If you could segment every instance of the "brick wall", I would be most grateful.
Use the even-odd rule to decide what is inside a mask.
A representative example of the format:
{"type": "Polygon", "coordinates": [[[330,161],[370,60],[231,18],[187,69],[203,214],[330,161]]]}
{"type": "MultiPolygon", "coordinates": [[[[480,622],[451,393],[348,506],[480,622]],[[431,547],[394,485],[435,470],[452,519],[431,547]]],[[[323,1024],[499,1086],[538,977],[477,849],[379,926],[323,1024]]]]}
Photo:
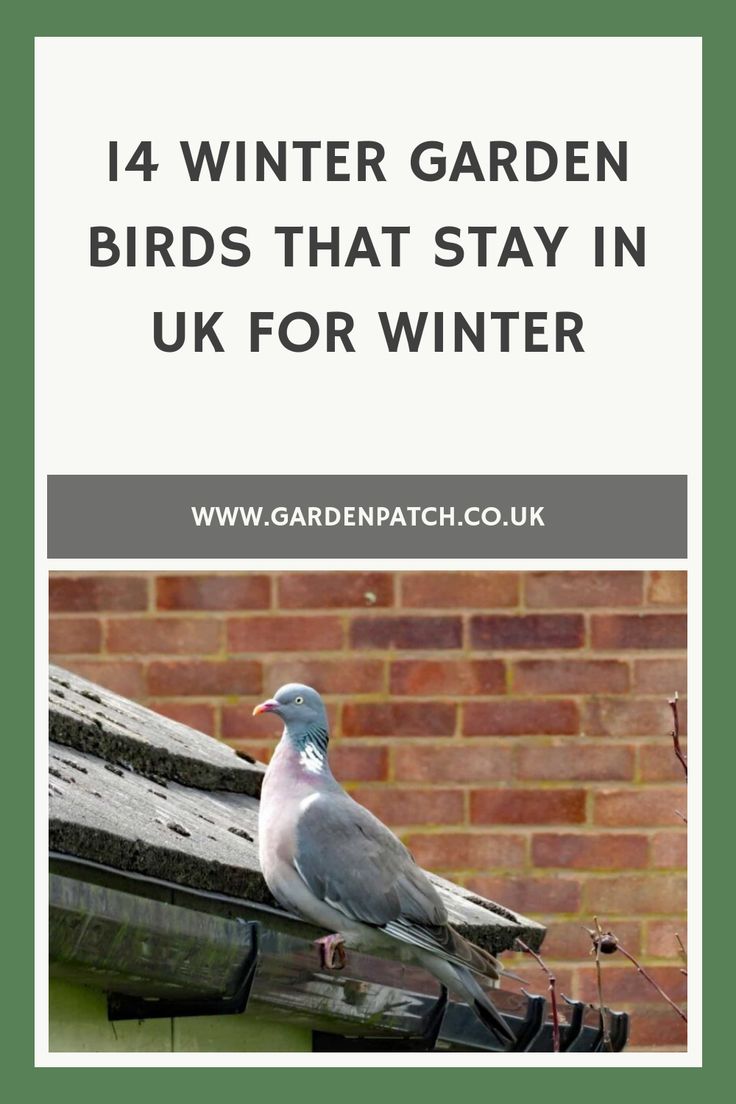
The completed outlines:
{"type": "MultiPolygon", "coordinates": [[[[549,925],[544,957],[555,966],[562,992],[594,1001],[595,983],[588,938],[579,926],[597,913],[676,1001],[686,995],[673,932],[685,935],[685,828],[675,812],[686,804],[681,770],[671,751],[668,695],[686,692],[686,579],[682,572],[585,572],[54,574],[50,581],[50,648],[55,662],[253,754],[267,759],[279,735],[276,719],[250,717],[253,705],[288,680],[316,685],[330,704],[333,770],[355,796],[400,833],[420,863],[549,925]]],[[[631,966],[616,958],[605,961],[605,997],[611,1004],[635,1009],[633,1044],[671,1048],[684,1044],[683,1025],[631,966]]],[[[539,987],[540,976],[524,962],[522,969],[539,987]]]]}

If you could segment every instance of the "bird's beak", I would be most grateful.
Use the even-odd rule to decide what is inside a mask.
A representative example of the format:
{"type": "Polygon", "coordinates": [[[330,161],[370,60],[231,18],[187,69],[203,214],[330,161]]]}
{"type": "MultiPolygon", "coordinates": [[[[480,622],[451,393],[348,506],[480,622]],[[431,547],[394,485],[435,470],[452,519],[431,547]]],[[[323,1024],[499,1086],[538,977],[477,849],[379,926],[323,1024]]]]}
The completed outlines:
{"type": "Polygon", "coordinates": [[[275,712],[278,710],[279,704],[275,699],[269,699],[258,705],[253,710],[253,716],[270,712],[275,712]]]}

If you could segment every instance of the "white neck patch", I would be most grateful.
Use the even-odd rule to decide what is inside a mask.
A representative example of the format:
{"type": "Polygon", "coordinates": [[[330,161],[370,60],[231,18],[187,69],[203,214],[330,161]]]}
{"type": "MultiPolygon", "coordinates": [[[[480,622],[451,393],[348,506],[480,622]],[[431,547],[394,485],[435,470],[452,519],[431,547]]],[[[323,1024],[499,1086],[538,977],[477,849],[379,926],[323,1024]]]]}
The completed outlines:
{"type": "Polygon", "coordinates": [[[321,773],[324,768],[324,756],[314,744],[309,743],[300,751],[299,760],[300,765],[311,773],[321,773]]]}

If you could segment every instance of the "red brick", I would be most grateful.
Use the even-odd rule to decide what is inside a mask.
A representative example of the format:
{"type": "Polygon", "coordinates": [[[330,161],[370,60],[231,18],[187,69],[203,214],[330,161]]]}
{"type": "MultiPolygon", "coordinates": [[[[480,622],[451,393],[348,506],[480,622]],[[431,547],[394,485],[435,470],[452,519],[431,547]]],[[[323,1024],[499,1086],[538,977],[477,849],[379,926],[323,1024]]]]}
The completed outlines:
{"type": "Polygon", "coordinates": [[[288,682],[300,682],[314,687],[322,694],[357,694],[379,692],[384,686],[384,663],[379,660],[345,659],[336,660],[308,659],[287,659],[265,663],[265,684],[276,688],[288,682]]]}
{"type": "MultiPolygon", "coordinates": [[[[674,754],[672,742],[670,738],[655,745],[642,745],[639,749],[639,776],[641,781],[648,782],[684,782],[685,775],[681,764],[674,754]]],[[[681,746],[685,755],[687,751],[687,743],[683,741],[681,746]]]]}
{"type": "Polygon", "coordinates": [[[341,742],[330,747],[329,757],[332,770],[336,777],[343,783],[359,781],[384,781],[388,775],[388,751],[387,747],[349,744],[341,742]]]}
{"type": "Polygon", "coordinates": [[[423,867],[435,871],[456,871],[506,869],[523,867],[525,863],[526,844],[523,836],[504,833],[474,833],[449,831],[440,833],[424,834],[414,834],[404,840],[418,864],[423,867]]]}
{"type": "Polygon", "coordinates": [[[97,619],[87,618],[51,618],[49,625],[49,649],[52,653],[61,654],[95,653],[100,651],[101,640],[102,636],[100,623],[97,619]]]}
{"type": "Polygon", "coordinates": [[[646,614],[594,615],[591,620],[592,630],[592,646],[597,649],[612,650],[645,649],[676,649],[686,647],[687,639],[686,614],[666,614],[652,613],[646,614]]]}
{"type": "MultiPolygon", "coordinates": [[[[687,1024],[671,1009],[663,1004],[638,1008],[631,1021],[629,1048],[648,1047],[657,1047],[671,1049],[678,1047],[683,1048],[687,1045],[687,1024]]],[[[653,1000],[661,1000],[653,991],[653,1000]]]]}
{"type": "Polygon", "coordinates": [[[649,581],[647,589],[647,601],[653,604],[680,606],[687,606],[687,571],[655,571],[650,573],[649,581]]]}
{"type": "Polygon", "coordinates": [[[635,789],[603,790],[594,793],[594,823],[612,826],[652,826],[669,825],[676,826],[679,822],[675,810],[679,808],[684,812],[685,796],[682,790],[645,787],[639,787],[635,789]]]}
{"type": "MultiPolygon", "coordinates": [[[[134,699],[141,699],[145,693],[143,666],[136,662],[112,661],[101,660],[97,661],[74,659],[63,657],[63,665],[66,669],[121,695],[134,699]]],[[[56,657],[51,656],[53,662],[57,662],[56,657]]]]}
{"type": "Polygon", "coordinates": [[[550,614],[500,615],[482,615],[471,617],[470,636],[472,647],[477,649],[512,650],[562,649],[580,648],[584,642],[584,620],[580,614],[550,614]]]}
{"type": "Polygon", "coordinates": [[[462,623],[460,617],[404,616],[382,617],[382,616],[355,618],[352,623],[350,634],[352,646],[356,648],[395,649],[454,649],[462,646],[462,623]]]}
{"type": "Polygon", "coordinates": [[[492,702],[470,702],[463,706],[463,733],[468,736],[490,735],[501,736],[534,735],[576,735],[579,730],[578,708],[575,702],[566,700],[542,701],[515,700],[492,702]]]}
{"type": "Polygon", "coordinates": [[[490,694],[504,694],[506,688],[504,663],[496,660],[445,661],[423,660],[400,660],[391,664],[391,693],[398,695],[418,696],[437,694],[459,695],[490,694]]]}
{"type": "Polygon", "coordinates": [[[216,728],[215,709],[213,705],[205,703],[187,702],[164,700],[159,700],[149,703],[152,709],[172,719],[211,736],[215,735],[216,728]]]}
{"type": "Polygon", "coordinates": [[[464,814],[464,803],[462,791],[436,789],[419,790],[394,788],[368,788],[362,787],[352,791],[351,796],[381,819],[385,823],[395,825],[455,824],[462,821],[464,814]]]}
{"type": "Polygon", "coordinates": [[[652,839],[652,855],[651,862],[653,867],[665,869],[684,869],[687,865],[687,838],[686,831],[680,831],[656,833],[652,839]]]}
{"type": "Polygon", "coordinates": [[[581,790],[558,789],[548,790],[502,789],[498,790],[476,790],[471,793],[471,822],[477,824],[552,824],[579,823],[585,821],[585,792],[581,790]]]}
{"type": "MultiPolygon", "coordinates": [[[[252,713],[254,706],[262,700],[269,691],[265,690],[256,697],[251,697],[236,704],[222,704],[222,736],[226,741],[240,744],[244,741],[260,742],[280,739],[283,731],[283,722],[277,715],[268,713],[253,717],[252,713]]],[[[333,703],[327,702],[327,711],[332,733],[337,732],[338,707],[333,703]]],[[[277,688],[272,686],[271,691],[277,688]]]]}
{"type": "Polygon", "coordinates": [[[513,665],[513,687],[515,693],[570,694],[582,694],[606,692],[619,693],[627,691],[629,687],[629,672],[627,664],[614,660],[522,660],[513,665]]]}
{"type": "Polygon", "coordinates": [[[550,877],[492,877],[477,875],[467,879],[465,884],[473,891],[486,898],[523,914],[576,913],[580,910],[582,895],[580,880],[560,876],[550,877]]]}
{"type": "Polygon", "coordinates": [[[394,752],[395,776],[399,781],[472,783],[510,780],[513,776],[513,751],[510,747],[488,746],[422,746],[410,745],[396,748],[394,752]]]}
{"type": "Polygon", "coordinates": [[[225,661],[186,660],[182,661],[156,661],[149,664],[147,673],[148,693],[152,695],[185,696],[239,695],[259,692],[262,688],[261,664],[251,661],[231,660],[225,661]]]}
{"type": "MultiPolygon", "coordinates": [[[[602,976],[605,1003],[617,1007],[622,1002],[655,1002],[661,999],[632,963],[619,954],[605,957],[602,976]]],[[[646,966],[647,971],[674,1002],[683,1002],[687,996],[687,980],[676,966],[646,966]]],[[[577,970],[577,997],[585,1001],[597,1003],[597,982],[595,965],[577,970]]],[[[615,927],[615,933],[628,952],[633,953],[615,927]]]]}
{"type": "Polygon", "coordinates": [[[578,740],[560,741],[548,746],[518,747],[516,757],[516,772],[518,778],[539,781],[589,780],[594,781],[617,780],[621,781],[634,780],[634,749],[625,745],[612,746],[587,744],[578,740]]]}
{"type": "MultiPolygon", "coordinates": [[[[665,697],[658,699],[645,699],[597,698],[589,701],[585,704],[583,716],[583,725],[586,736],[665,736],[672,731],[672,714],[665,697]]],[[[687,729],[686,702],[681,700],[680,705],[681,730],[684,734],[687,729]]]]}
{"type": "Polygon", "coordinates": [[[228,742],[241,746],[244,741],[267,740],[279,740],[283,731],[283,722],[276,716],[272,714],[264,714],[256,717],[252,717],[252,711],[255,705],[259,703],[260,698],[254,698],[234,705],[223,704],[222,709],[221,729],[223,738],[228,742]]]}
{"type": "MultiPolygon", "coordinates": [[[[580,925],[568,921],[548,924],[542,951],[545,961],[550,962],[559,959],[588,961],[591,947],[591,939],[580,925]]],[[[641,952],[641,923],[633,921],[617,921],[615,927],[617,936],[631,953],[636,956],[641,952]]],[[[608,930],[608,925],[601,919],[602,930],[608,930]]]]}
{"type": "Polygon", "coordinates": [[[605,870],[640,869],[647,866],[649,846],[647,836],[620,833],[616,834],[579,834],[570,832],[535,834],[532,838],[532,865],[539,867],[555,867],[587,870],[605,870]]]}
{"type": "Polygon", "coordinates": [[[343,636],[341,621],[335,617],[254,616],[249,618],[229,620],[227,626],[228,650],[234,653],[254,653],[284,651],[338,650],[342,648],[343,636]]]}
{"type": "Polygon", "coordinates": [[[325,571],[300,574],[285,573],[278,578],[278,605],[283,608],[298,609],[382,607],[391,606],[393,601],[393,574],[384,572],[374,572],[366,573],[325,571]]]}
{"type": "Polygon", "coordinates": [[[686,879],[683,875],[665,874],[655,874],[650,872],[642,875],[623,875],[605,876],[589,879],[585,888],[585,914],[590,916],[605,914],[624,916],[684,912],[687,902],[686,879]]]}
{"type": "Polygon", "coordinates": [[[647,694],[657,693],[671,697],[676,690],[681,696],[687,693],[687,662],[685,658],[679,659],[663,659],[646,659],[636,660],[634,664],[634,673],[633,688],[635,692],[647,694]]]}
{"type": "Polygon", "coordinates": [[[547,608],[612,607],[641,605],[643,590],[643,574],[637,571],[564,571],[560,572],[533,572],[525,575],[525,604],[531,608],[547,608]]]}
{"type": "Polygon", "coordinates": [[[164,618],[123,618],[109,620],[107,627],[107,650],[112,653],[141,654],[181,654],[186,655],[211,654],[219,651],[221,644],[221,625],[218,621],[206,619],[164,618]]]}
{"type": "Polygon", "coordinates": [[[372,702],[368,703],[349,703],[344,706],[342,723],[343,735],[350,736],[451,736],[455,729],[456,706],[448,703],[433,702],[409,703],[372,702]]]}
{"type": "Polygon", "coordinates": [[[270,603],[270,581],[267,575],[246,574],[240,575],[231,573],[224,575],[180,575],[160,576],[156,578],[156,603],[158,608],[164,610],[201,610],[205,611],[266,609],[270,603]]]}
{"type": "Polygon", "coordinates": [[[678,960],[680,965],[684,965],[676,936],[678,934],[687,951],[687,923],[683,918],[675,920],[650,920],[647,926],[646,951],[647,955],[658,958],[670,958],[678,960]]]}
{"type": "Polygon", "coordinates": [[[401,578],[402,605],[411,608],[467,608],[484,609],[517,606],[519,596],[519,578],[517,573],[497,572],[454,572],[405,573],[401,578]]]}
{"type": "Polygon", "coordinates": [[[145,576],[118,576],[111,574],[99,575],[67,576],[51,575],[49,579],[50,592],[49,603],[51,612],[116,611],[146,610],[148,603],[148,582],[145,576]]]}

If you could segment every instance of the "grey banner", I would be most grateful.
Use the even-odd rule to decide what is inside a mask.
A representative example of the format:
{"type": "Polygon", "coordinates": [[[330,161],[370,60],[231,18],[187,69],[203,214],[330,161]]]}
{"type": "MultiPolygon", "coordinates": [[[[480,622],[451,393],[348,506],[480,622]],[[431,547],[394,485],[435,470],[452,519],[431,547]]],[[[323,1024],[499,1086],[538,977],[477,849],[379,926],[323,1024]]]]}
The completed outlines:
{"type": "Polygon", "coordinates": [[[681,476],[517,475],[513,476],[375,475],[142,476],[56,475],[48,479],[48,555],[52,558],[363,558],[682,558],[686,556],[687,477],[681,476]]]}

